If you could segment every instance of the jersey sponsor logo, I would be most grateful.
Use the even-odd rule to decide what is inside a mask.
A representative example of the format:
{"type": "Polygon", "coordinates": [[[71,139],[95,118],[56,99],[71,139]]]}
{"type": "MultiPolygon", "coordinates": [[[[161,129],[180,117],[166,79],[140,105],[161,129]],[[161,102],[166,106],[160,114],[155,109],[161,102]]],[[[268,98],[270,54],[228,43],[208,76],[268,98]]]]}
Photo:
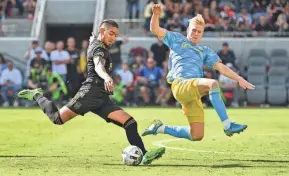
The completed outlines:
{"type": "Polygon", "coordinates": [[[203,55],[203,49],[199,46],[193,46],[185,41],[182,43],[182,48],[190,48],[196,51],[200,54],[201,58],[203,55]]]}

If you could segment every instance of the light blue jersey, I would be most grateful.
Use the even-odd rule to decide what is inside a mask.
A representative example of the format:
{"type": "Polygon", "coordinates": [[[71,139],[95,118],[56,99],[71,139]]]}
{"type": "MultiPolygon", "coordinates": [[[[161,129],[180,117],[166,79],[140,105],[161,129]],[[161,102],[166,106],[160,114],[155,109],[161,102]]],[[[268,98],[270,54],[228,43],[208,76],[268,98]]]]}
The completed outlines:
{"type": "Polygon", "coordinates": [[[179,78],[187,78],[185,79],[194,78],[203,78],[203,71],[202,66],[205,65],[213,68],[216,63],[220,60],[219,56],[211,49],[209,47],[197,44],[197,45],[188,40],[185,36],[181,34],[176,32],[166,31],[166,35],[162,40],[170,49],[170,55],[168,64],[169,72],[167,76],[167,79],[170,84],[174,79],[179,78]]]}

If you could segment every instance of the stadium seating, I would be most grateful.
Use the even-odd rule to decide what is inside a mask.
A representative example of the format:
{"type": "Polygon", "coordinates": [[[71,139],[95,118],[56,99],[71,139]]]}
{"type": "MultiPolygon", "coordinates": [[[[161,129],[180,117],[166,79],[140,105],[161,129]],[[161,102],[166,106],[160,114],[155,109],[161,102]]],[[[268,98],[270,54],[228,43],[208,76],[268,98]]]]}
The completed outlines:
{"type": "Polygon", "coordinates": [[[273,49],[271,52],[271,57],[287,57],[288,55],[287,56],[287,51],[283,49],[273,49]]]}
{"type": "Polygon", "coordinates": [[[287,76],[288,68],[285,64],[285,66],[280,65],[282,66],[272,66],[269,71],[268,74],[268,88],[267,99],[268,103],[275,105],[281,105],[286,103],[287,101],[287,97],[286,80],[287,76]]]}
{"type": "Polygon", "coordinates": [[[256,56],[259,57],[257,56],[267,58],[267,55],[265,50],[261,49],[252,49],[249,53],[249,58],[252,57],[256,56]]]}

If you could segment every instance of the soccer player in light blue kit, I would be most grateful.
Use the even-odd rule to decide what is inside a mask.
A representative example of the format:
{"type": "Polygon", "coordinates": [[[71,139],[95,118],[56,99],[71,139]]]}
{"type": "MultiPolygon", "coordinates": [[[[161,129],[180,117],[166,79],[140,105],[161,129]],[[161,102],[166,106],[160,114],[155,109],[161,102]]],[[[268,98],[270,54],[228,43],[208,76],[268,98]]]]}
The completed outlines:
{"type": "Polygon", "coordinates": [[[169,71],[167,78],[168,82],[171,83],[171,87],[173,94],[176,99],[182,106],[183,113],[187,118],[190,126],[169,126],[165,125],[159,120],[154,121],[152,125],[143,132],[142,136],[161,133],[170,135],[179,138],[183,138],[195,141],[199,141],[203,139],[204,133],[204,112],[201,99],[202,96],[209,94],[210,100],[219,117],[223,124],[225,134],[229,136],[243,131],[248,127],[245,125],[234,123],[228,117],[224,103],[220,96],[220,90],[217,80],[211,79],[203,78],[203,73],[202,66],[205,65],[217,70],[222,74],[237,81],[242,88],[247,89],[253,89],[256,87],[245,80],[222,63],[219,57],[213,50],[206,46],[198,44],[203,34],[205,26],[205,22],[201,15],[198,15],[190,20],[189,26],[187,29],[187,35],[186,37],[180,33],[168,31],[159,26],[159,17],[162,11],[161,6],[157,4],[152,7],[153,15],[151,19],[150,30],[170,48],[169,71]]]}

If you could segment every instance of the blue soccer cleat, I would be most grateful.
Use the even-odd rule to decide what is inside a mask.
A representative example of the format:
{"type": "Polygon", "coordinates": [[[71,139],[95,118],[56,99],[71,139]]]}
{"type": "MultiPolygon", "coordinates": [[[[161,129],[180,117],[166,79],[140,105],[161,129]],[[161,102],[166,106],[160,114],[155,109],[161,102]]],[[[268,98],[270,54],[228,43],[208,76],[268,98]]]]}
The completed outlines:
{"type": "Polygon", "coordinates": [[[157,129],[164,124],[159,120],[155,120],[152,124],[151,126],[150,126],[146,129],[145,130],[142,134],[142,136],[151,135],[156,135],[157,133],[157,129]]]}
{"type": "Polygon", "coordinates": [[[236,133],[240,134],[239,133],[244,131],[247,127],[247,125],[238,124],[234,123],[231,123],[230,126],[230,128],[226,130],[224,130],[225,134],[230,137],[234,135],[236,133]]]}

